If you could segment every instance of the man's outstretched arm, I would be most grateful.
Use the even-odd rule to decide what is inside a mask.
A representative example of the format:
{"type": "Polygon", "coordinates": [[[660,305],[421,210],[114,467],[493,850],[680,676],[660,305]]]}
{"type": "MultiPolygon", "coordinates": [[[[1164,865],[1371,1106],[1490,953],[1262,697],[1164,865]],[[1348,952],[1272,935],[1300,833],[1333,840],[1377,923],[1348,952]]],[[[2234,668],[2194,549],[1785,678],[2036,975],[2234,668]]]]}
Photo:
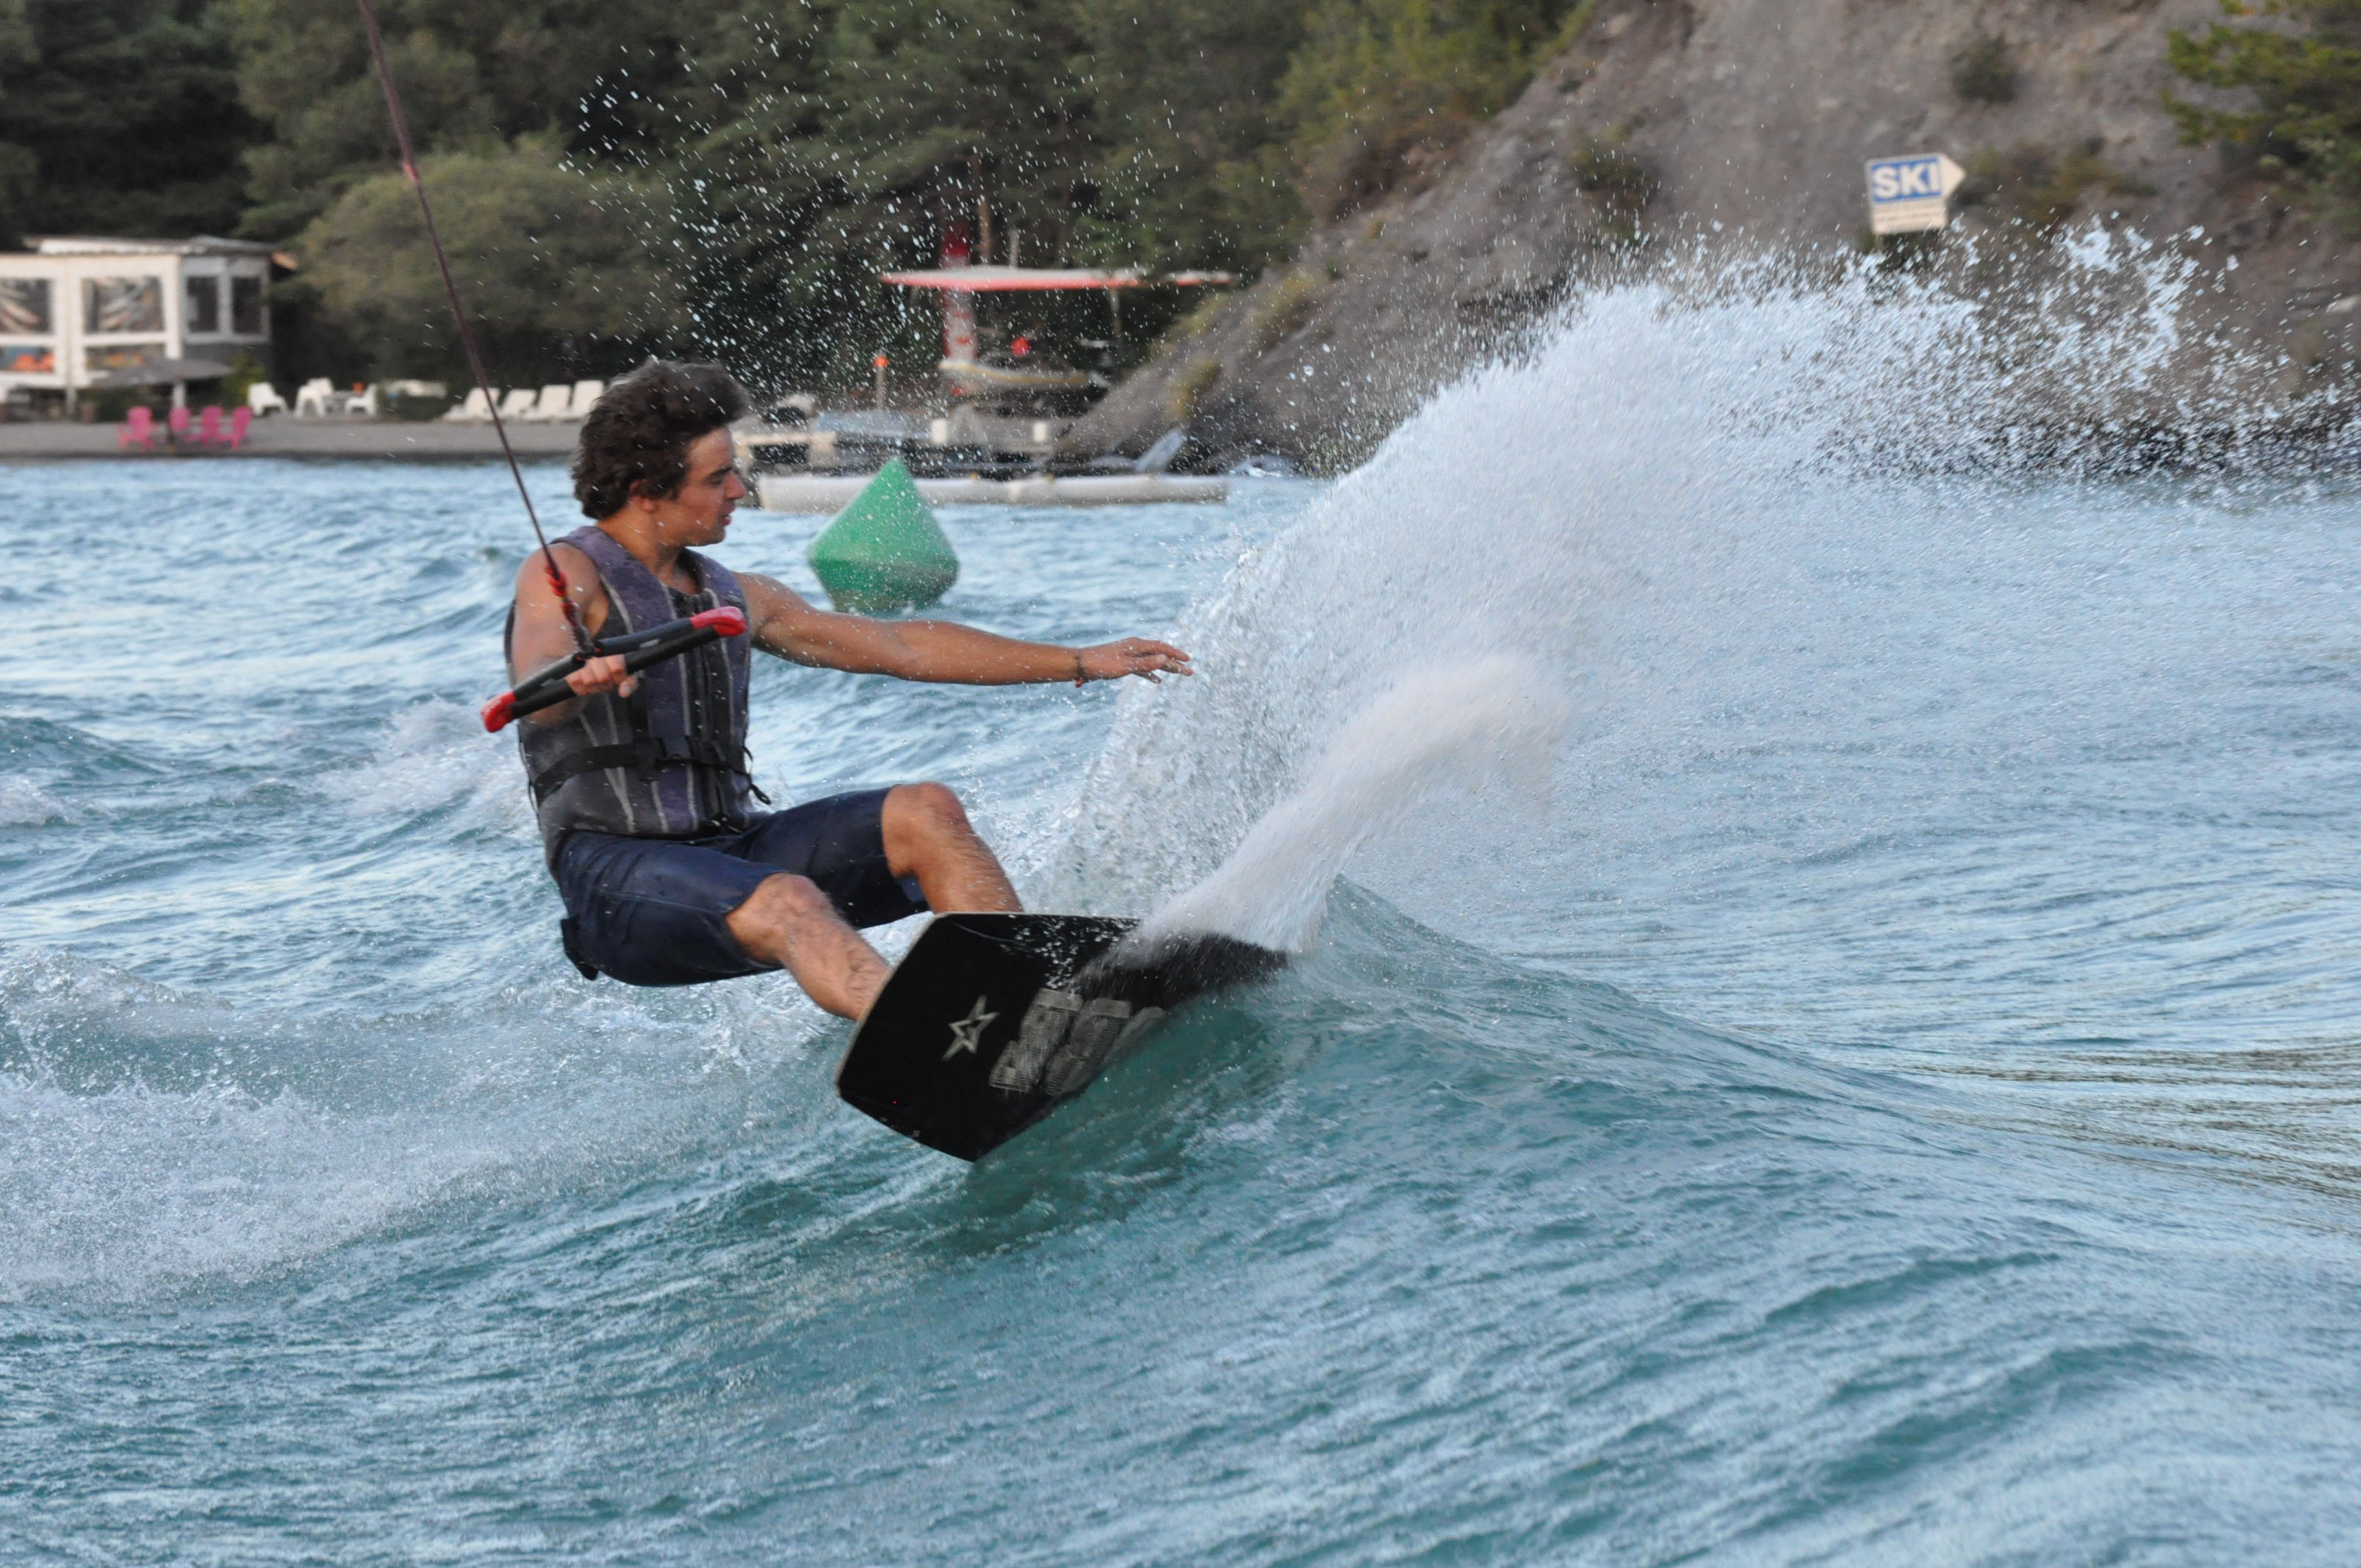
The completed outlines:
{"type": "Polygon", "coordinates": [[[937,620],[879,620],[820,610],[774,580],[741,573],[757,646],[793,662],[859,674],[884,674],[915,681],[977,685],[998,685],[1112,679],[1134,674],[1154,681],[1165,673],[1191,674],[1190,655],[1166,642],[1133,638],[1082,648],[1010,639],[954,622],[937,620]]]}

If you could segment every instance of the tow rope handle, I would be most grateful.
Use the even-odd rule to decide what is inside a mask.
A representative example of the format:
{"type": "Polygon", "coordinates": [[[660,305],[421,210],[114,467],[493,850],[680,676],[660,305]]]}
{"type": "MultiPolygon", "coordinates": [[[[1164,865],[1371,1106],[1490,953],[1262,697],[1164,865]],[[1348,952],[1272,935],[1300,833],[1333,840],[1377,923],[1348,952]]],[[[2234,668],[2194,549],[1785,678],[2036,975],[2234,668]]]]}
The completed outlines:
{"type": "Polygon", "coordinates": [[[743,610],[727,605],[635,632],[592,640],[588,652],[577,652],[549,664],[483,707],[481,716],[486,731],[497,733],[514,719],[574,697],[566,679],[594,657],[624,654],[626,672],[636,673],[708,643],[745,633],[748,625],[743,610]]]}

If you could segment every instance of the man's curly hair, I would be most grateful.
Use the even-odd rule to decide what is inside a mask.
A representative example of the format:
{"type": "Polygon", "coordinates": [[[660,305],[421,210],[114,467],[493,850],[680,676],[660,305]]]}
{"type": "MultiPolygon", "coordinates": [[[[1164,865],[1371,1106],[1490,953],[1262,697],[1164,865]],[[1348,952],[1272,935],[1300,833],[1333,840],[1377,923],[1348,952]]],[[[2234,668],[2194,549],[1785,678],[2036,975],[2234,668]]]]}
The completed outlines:
{"type": "Polygon", "coordinates": [[[621,511],[634,494],[661,499],[676,494],[686,475],[686,450],[693,442],[745,416],[751,405],[747,392],[719,366],[653,359],[610,385],[597,401],[583,426],[571,472],[576,494],[587,517],[599,521],[621,511]]]}

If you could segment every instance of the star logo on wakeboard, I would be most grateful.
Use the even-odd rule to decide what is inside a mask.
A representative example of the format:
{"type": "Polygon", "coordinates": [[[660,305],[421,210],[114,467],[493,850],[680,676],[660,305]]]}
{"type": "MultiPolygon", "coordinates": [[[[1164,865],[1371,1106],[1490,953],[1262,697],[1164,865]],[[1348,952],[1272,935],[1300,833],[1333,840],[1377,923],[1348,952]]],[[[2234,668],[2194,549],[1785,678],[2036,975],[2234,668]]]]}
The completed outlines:
{"type": "Polygon", "coordinates": [[[966,1017],[950,1025],[951,1042],[942,1059],[948,1061],[960,1053],[980,1054],[980,1043],[983,1030],[996,1019],[998,1013],[985,1010],[986,997],[979,995],[966,1017]]]}

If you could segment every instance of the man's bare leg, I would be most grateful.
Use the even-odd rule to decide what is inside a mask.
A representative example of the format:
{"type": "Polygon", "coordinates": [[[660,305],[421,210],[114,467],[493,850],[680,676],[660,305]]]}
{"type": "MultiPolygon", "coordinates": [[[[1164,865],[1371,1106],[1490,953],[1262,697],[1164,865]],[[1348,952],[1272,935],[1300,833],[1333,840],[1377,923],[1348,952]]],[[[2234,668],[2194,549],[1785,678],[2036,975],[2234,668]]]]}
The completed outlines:
{"type": "MultiPolygon", "coordinates": [[[[857,1020],[866,1015],[891,969],[807,878],[781,872],[765,879],[747,900],[727,916],[728,929],[750,955],[784,967],[818,1006],[832,1014],[857,1020]]],[[[954,793],[939,784],[900,785],[888,792],[880,817],[889,870],[896,877],[915,875],[932,910],[1014,911],[1022,907],[995,856],[974,833],[954,793]]]]}
{"type": "Polygon", "coordinates": [[[864,1016],[890,973],[889,966],[841,916],[814,883],[803,876],[781,873],[768,877],[725,919],[729,930],[750,955],[783,966],[818,1006],[829,1013],[856,1021],[864,1016]]]}
{"type": "Polygon", "coordinates": [[[1006,875],[989,847],[975,834],[955,793],[937,783],[899,785],[888,791],[880,817],[889,871],[897,877],[916,875],[929,908],[935,911],[1016,911],[1023,908],[1006,875]]]}

